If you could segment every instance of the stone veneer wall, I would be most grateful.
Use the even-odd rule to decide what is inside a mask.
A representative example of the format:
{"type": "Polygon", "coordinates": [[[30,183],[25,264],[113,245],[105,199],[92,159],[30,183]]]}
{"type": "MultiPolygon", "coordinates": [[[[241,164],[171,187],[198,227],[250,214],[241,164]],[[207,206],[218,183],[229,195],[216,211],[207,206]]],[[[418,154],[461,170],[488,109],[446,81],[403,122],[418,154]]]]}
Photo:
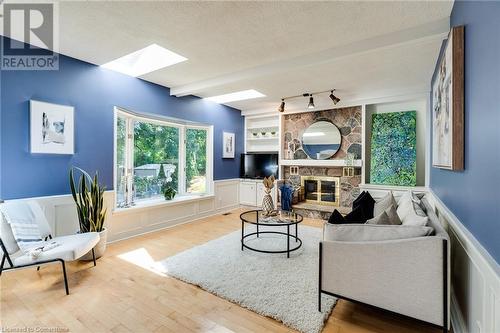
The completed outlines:
{"type": "Polygon", "coordinates": [[[285,115],[283,131],[284,139],[283,152],[287,151],[289,147],[295,145],[296,149],[294,155],[294,159],[310,159],[303,150],[301,143],[301,138],[305,130],[312,124],[317,121],[324,120],[330,121],[338,127],[342,136],[342,140],[340,150],[330,159],[344,159],[347,153],[353,153],[356,159],[362,159],[361,155],[362,151],[361,146],[362,142],[361,137],[362,116],[361,115],[361,106],[351,107],[313,112],[308,112],[285,115]]]}
{"type": "Polygon", "coordinates": [[[299,175],[290,175],[290,167],[284,167],[284,179],[289,182],[295,185],[300,185],[300,176],[323,176],[340,177],[340,208],[334,207],[332,208],[338,208],[341,213],[345,213],[351,210],[353,201],[360,193],[359,185],[361,182],[360,168],[356,168],[355,176],[351,177],[342,177],[342,168],[338,167],[327,168],[325,167],[319,167],[301,166],[299,169],[299,175]]]}
{"type": "MultiPolygon", "coordinates": [[[[340,150],[330,159],[344,159],[347,153],[353,153],[356,159],[361,159],[362,147],[362,140],[361,135],[362,125],[361,106],[336,109],[292,114],[284,116],[283,139],[284,144],[282,148],[284,153],[291,146],[295,145],[296,149],[294,155],[294,159],[310,159],[302,149],[301,140],[302,135],[307,128],[316,121],[327,120],[335,124],[339,129],[342,136],[342,140],[340,150]]],[[[338,209],[343,213],[350,212],[353,200],[360,194],[359,184],[361,183],[361,168],[355,168],[355,176],[351,177],[342,177],[342,167],[323,167],[301,166],[299,169],[299,175],[290,175],[290,167],[284,167],[283,179],[297,186],[300,185],[300,176],[325,176],[340,177],[340,207],[332,207],[338,209]]],[[[331,213],[323,211],[306,210],[300,211],[310,217],[327,219],[331,213]]]]}

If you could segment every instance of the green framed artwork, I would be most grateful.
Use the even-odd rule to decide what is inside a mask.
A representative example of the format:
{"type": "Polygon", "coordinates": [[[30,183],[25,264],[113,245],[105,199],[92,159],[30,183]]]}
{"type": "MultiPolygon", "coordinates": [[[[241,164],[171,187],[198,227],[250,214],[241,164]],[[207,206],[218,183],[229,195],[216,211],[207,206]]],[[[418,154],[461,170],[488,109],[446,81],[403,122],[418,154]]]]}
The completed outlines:
{"type": "Polygon", "coordinates": [[[373,184],[394,185],[403,186],[416,186],[416,111],[406,111],[404,112],[378,113],[372,114],[371,155],[370,182],[373,184]]]}

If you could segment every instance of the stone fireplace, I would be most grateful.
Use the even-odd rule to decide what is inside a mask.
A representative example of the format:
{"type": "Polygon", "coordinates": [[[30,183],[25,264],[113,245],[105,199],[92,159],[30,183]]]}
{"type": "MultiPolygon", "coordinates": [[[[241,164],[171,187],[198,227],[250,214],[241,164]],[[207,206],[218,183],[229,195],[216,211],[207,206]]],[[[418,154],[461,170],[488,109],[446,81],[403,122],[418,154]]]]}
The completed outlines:
{"type": "Polygon", "coordinates": [[[355,106],[321,111],[286,114],[283,119],[281,153],[287,163],[283,166],[281,176],[282,180],[290,184],[296,189],[300,189],[294,203],[292,205],[293,209],[304,216],[316,218],[328,219],[334,209],[338,209],[341,213],[346,214],[351,211],[352,202],[360,194],[359,185],[361,181],[361,163],[354,167],[354,174],[343,174],[344,161],[349,153],[358,161],[362,161],[362,111],[360,106],[355,106]],[[328,121],[338,126],[341,136],[341,144],[338,150],[332,157],[324,161],[333,161],[324,163],[325,166],[319,166],[318,160],[311,160],[302,146],[302,138],[305,131],[314,123],[319,121],[328,121]]]}

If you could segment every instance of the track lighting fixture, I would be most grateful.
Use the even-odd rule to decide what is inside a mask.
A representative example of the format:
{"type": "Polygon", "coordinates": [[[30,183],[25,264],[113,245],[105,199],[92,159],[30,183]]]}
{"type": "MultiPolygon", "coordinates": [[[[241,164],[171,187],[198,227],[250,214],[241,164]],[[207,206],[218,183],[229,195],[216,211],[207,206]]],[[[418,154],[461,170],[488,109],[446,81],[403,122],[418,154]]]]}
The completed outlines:
{"type": "Polygon", "coordinates": [[[283,98],[282,101],[278,109],[279,112],[284,112],[285,110],[285,103],[283,98]]]}
{"type": "Polygon", "coordinates": [[[332,93],[336,90],[334,89],[330,90],[329,90],[311,93],[305,93],[301,95],[292,96],[284,97],[281,99],[281,103],[277,110],[280,112],[284,112],[285,110],[285,100],[287,99],[291,99],[301,97],[309,97],[309,102],[307,106],[308,109],[314,109],[315,107],[313,95],[316,95],[325,93],[330,92],[329,98],[330,98],[335,106],[339,101],[340,103],[340,98],[339,98],[332,93]]]}
{"type": "Polygon", "coordinates": [[[314,101],[312,95],[313,94],[309,94],[310,97],[309,98],[308,109],[313,109],[315,108],[314,101]]]}
{"type": "Polygon", "coordinates": [[[329,97],[333,102],[335,106],[340,100],[340,99],[333,94],[334,90],[331,90],[331,92],[329,96],[329,97]]]}

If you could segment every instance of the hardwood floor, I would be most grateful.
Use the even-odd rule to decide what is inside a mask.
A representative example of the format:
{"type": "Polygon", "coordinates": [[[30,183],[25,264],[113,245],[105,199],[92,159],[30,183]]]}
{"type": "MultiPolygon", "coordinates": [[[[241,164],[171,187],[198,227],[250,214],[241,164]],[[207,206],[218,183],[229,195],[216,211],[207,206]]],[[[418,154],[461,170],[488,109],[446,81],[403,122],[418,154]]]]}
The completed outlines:
{"type": "MultiPolygon", "coordinates": [[[[109,245],[105,256],[99,259],[96,268],[90,263],[74,262],[67,265],[70,290],[70,296],[65,295],[60,265],[46,265],[38,272],[33,268],[2,273],[1,280],[0,327],[6,329],[30,327],[37,328],[57,328],[53,332],[221,332],[295,332],[275,320],[265,317],[204,291],[198,287],[164,276],[154,269],[154,262],[236,230],[240,230],[239,209],[227,216],[219,215],[109,245]]],[[[346,333],[352,332],[441,332],[435,327],[378,310],[341,300],[335,307],[322,332],[346,333]]],[[[322,221],[306,220],[305,224],[319,227],[322,221]]]]}

